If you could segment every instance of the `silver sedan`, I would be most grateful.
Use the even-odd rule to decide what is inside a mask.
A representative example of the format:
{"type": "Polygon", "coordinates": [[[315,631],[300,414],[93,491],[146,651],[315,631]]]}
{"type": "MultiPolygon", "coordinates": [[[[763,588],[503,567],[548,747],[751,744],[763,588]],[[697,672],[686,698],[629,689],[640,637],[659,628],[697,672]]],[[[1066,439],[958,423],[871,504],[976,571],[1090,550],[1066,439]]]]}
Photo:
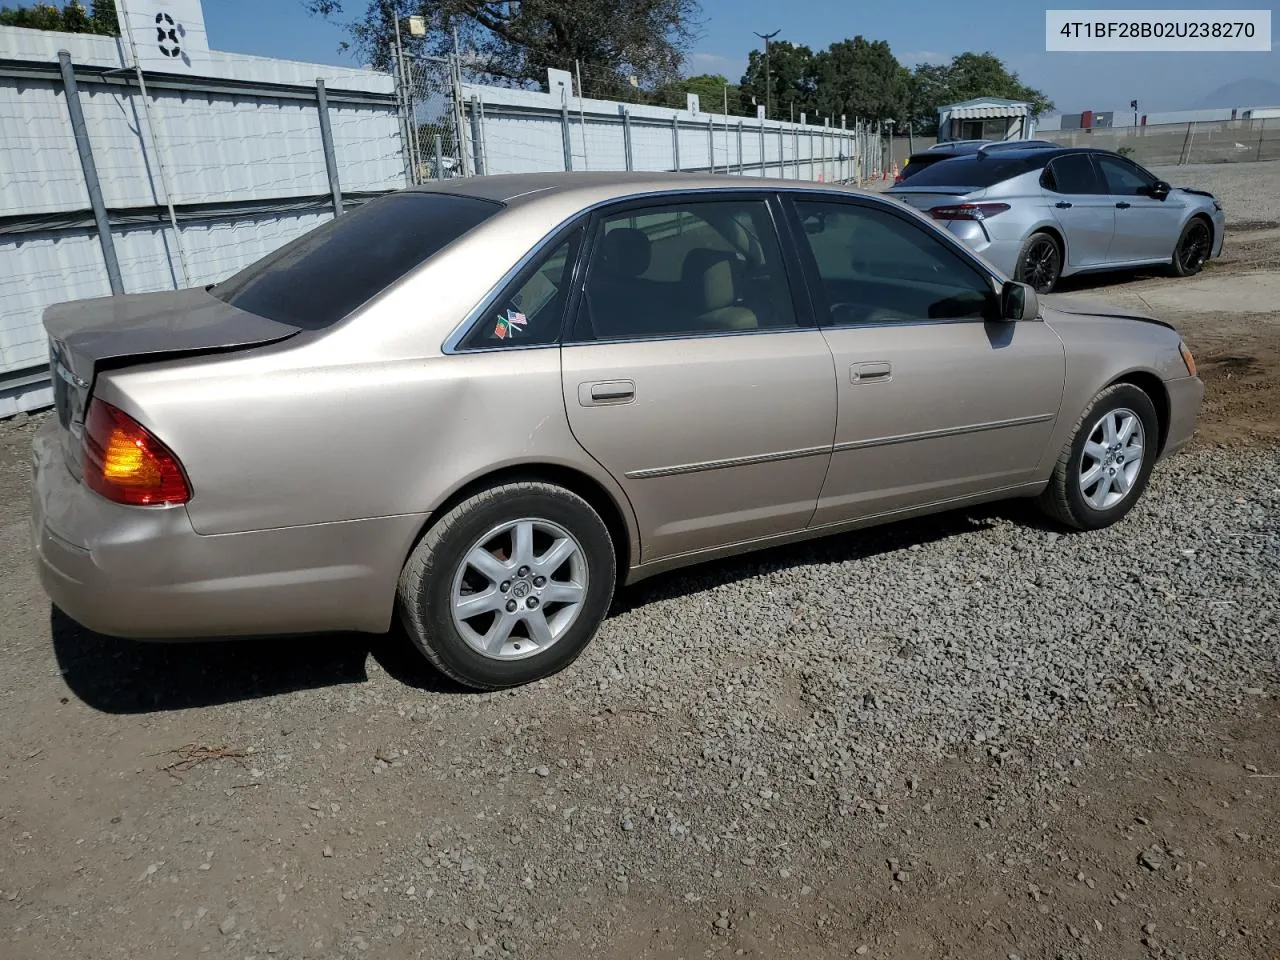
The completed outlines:
{"type": "Polygon", "coordinates": [[[1206,261],[1220,255],[1225,237],[1225,215],[1221,203],[1208,192],[1171,185],[1120,154],[1092,148],[1070,148],[1038,142],[1021,147],[1015,143],[990,145],[972,155],[941,160],[889,190],[888,194],[930,215],[1003,272],[1043,293],[1051,292],[1061,277],[1095,271],[1165,265],[1178,277],[1198,273],[1206,261]]]}

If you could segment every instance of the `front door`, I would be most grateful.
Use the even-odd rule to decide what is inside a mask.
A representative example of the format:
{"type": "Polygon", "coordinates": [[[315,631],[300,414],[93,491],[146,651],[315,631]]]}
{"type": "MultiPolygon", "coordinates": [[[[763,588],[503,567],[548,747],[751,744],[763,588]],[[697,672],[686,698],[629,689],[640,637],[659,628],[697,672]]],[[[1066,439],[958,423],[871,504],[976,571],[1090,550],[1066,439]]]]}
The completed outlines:
{"type": "Polygon", "coordinates": [[[831,463],[812,524],[817,526],[1017,487],[1032,480],[1043,460],[1060,405],[1065,379],[1065,353],[1058,336],[1042,321],[1012,323],[990,318],[996,293],[989,274],[931,227],[881,207],[852,201],[808,199],[794,203],[794,214],[819,299],[823,329],[835,359],[838,403],[836,436],[831,463]]]}
{"type": "Polygon", "coordinates": [[[1171,259],[1178,237],[1183,205],[1173,195],[1161,200],[1149,194],[1157,179],[1136,165],[1120,157],[1097,155],[1095,161],[1103,177],[1116,212],[1115,227],[1108,258],[1113,263],[1120,263],[1171,259]]]}
{"type": "Polygon", "coordinates": [[[599,217],[582,302],[571,334],[562,348],[563,393],[570,425],[580,444],[613,475],[629,497],[640,528],[643,562],[804,529],[813,513],[829,460],[837,412],[831,356],[821,332],[809,325],[786,271],[775,227],[776,208],[760,194],[714,198],[665,198],[612,210],[599,217]]]}
{"type": "Polygon", "coordinates": [[[1066,253],[1064,266],[1074,269],[1096,266],[1106,262],[1116,223],[1115,201],[1110,197],[1088,155],[1083,153],[1066,155],[1055,159],[1047,167],[1041,182],[1052,213],[1066,238],[1066,253]]]}

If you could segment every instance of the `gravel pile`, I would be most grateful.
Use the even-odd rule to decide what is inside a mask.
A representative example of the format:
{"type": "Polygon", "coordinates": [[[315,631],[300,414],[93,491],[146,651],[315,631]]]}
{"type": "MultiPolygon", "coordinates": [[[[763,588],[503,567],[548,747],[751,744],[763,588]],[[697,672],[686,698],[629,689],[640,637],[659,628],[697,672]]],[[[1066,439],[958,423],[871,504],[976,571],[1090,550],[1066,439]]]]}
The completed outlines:
{"type": "MultiPolygon", "coordinates": [[[[831,877],[824,855],[887,835],[900,803],[927,804],[938,788],[915,775],[941,758],[962,758],[993,779],[978,829],[994,825],[1002,811],[1052,796],[1100,738],[1150,747],[1164,729],[1237,708],[1246,712],[1275,678],[1280,651],[1280,468],[1274,453],[1212,449],[1186,454],[1157,470],[1152,491],[1123,524],[1095,535],[1059,535],[1018,505],[940,517],[676,575],[632,590],[578,666],[541,686],[503,694],[421,701],[400,762],[410,777],[424,755],[435,755],[440,779],[463,809],[455,828],[407,836],[347,898],[364,899],[385,922],[359,934],[377,940],[388,928],[422,930],[472,956],[505,956],[573,939],[577,891],[601,879],[619,894],[661,878],[666,889],[687,887],[686,903],[706,902],[709,929],[730,930],[732,891],[783,881],[802,899],[831,877]],[[454,745],[431,739],[468,712],[500,726],[447,764],[454,745]],[[466,797],[484,794],[491,802],[470,807],[466,797]]],[[[992,841],[1011,862],[1036,854],[1033,842],[1014,836],[992,841]]],[[[906,849],[887,867],[895,883],[910,883],[916,854],[906,849]]]]}

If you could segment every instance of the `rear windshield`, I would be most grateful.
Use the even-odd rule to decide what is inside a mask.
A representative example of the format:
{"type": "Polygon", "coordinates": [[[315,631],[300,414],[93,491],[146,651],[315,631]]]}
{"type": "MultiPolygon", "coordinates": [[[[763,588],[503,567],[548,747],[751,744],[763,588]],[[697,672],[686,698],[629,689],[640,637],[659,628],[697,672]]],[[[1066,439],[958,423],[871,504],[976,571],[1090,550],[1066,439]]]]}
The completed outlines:
{"type": "Polygon", "coordinates": [[[966,156],[944,159],[923,169],[911,179],[914,186],[959,186],[975,188],[985,188],[1027,172],[1032,168],[1025,159],[989,156],[966,156]]]}
{"type": "Polygon", "coordinates": [[[412,269],[501,210],[502,204],[475,198],[433,193],[396,193],[369,202],[301,236],[212,288],[211,294],[244,311],[309,330],[331,326],[406,274],[412,269]]]}

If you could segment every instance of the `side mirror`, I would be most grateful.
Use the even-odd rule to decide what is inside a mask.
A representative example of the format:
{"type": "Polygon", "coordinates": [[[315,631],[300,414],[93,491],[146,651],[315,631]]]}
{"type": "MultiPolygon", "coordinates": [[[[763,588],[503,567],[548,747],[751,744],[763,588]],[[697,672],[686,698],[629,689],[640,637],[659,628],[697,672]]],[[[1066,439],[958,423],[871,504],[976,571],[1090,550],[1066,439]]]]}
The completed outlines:
{"type": "Polygon", "coordinates": [[[1036,319],[1039,315],[1038,295],[1031,286],[1015,281],[1007,281],[1000,292],[1000,319],[1011,322],[1036,319]]]}
{"type": "Polygon", "coordinates": [[[1159,180],[1149,188],[1149,192],[1152,197],[1161,201],[1165,200],[1170,193],[1172,188],[1170,184],[1162,180],[1159,180]]]}

